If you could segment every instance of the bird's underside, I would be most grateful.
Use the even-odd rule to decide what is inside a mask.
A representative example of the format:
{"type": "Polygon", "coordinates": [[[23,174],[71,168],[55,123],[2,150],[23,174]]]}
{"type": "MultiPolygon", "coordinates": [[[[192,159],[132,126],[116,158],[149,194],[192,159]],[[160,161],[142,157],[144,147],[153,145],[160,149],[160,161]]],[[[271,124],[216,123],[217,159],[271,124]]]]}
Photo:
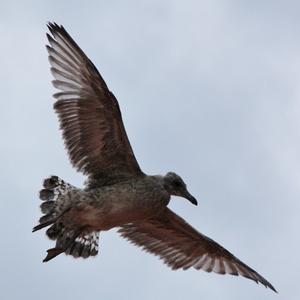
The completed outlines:
{"type": "MultiPolygon", "coordinates": [[[[83,194],[102,188],[114,190],[115,187],[124,182],[142,182],[151,178],[142,172],[132,150],[123,124],[120,109],[116,99],[109,89],[96,68],[63,27],[53,23],[48,24],[51,35],[47,34],[49,43],[47,47],[51,69],[54,78],[53,85],[60,91],[53,96],[57,99],[53,107],[58,115],[65,144],[71,162],[76,169],[89,177],[85,190],[81,190],[65,182],[56,176],[52,176],[44,181],[44,187],[40,192],[40,197],[43,201],[41,208],[43,215],[34,231],[49,226],[46,233],[49,238],[56,241],[55,247],[48,250],[48,254],[44,261],[48,261],[61,253],[83,258],[98,255],[99,229],[84,221],[80,222],[73,212],[75,207],[81,211],[87,210],[88,201],[82,200],[78,206],[78,199],[84,199],[83,194]]],[[[159,257],[172,269],[184,269],[193,268],[221,274],[241,275],[276,291],[270,283],[255,271],[242,262],[227,250],[192,227],[167,207],[168,201],[163,205],[158,206],[157,212],[140,219],[129,218],[124,224],[118,224],[120,235],[142,249],[159,257]]],[[[196,205],[195,199],[186,191],[186,186],[182,180],[181,189],[172,176],[158,177],[158,194],[152,199],[160,199],[160,187],[162,194],[184,196],[196,205]]],[[[100,202],[95,193],[95,203],[100,207],[100,202]]],[[[138,194],[134,187],[130,192],[138,194]]],[[[144,205],[142,201],[138,205],[144,205]]],[[[147,205],[145,200],[145,211],[147,205]]]]}

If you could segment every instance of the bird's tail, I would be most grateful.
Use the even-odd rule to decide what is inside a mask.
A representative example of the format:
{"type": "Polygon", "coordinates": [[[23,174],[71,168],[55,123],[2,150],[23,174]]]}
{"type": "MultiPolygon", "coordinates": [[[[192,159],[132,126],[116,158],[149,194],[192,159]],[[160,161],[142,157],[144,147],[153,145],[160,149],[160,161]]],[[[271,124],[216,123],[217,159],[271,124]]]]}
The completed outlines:
{"type": "MultiPolygon", "coordinates": [[[[66,205],[66,201],[64,201],[64,197],[69,191],[77,189],[75,187],[65,182],[57,176],[52,176],[45,179],[43,183],[43,189],[39,193],[39,198],[44,202],[40,206],[41,211],[43,215],[39,220],[39,224],[33,228],[33,231],[36,231],[55,223],[67,208],[66,205]]],[[[47,235],[51,238],[48,234],[47,235]]]]}
{"type": "Polygon", "coordinates": [[[33,228],[34,232],[50,225],[45,234],[52,240],[56,240],[56,247],[49,250],[44,262],[48,261],[51,259],[64,252],[66,254],[76,257],[81,257],[85,258],[97,255],[98,251],[99,232],[87,232],[82,229],[74,228],[67,228],[64,223],[62,216],[69,210],[66,199],[67,194],[72,191],[78,189],[72,185],[65,182],[57,176],[52,176],[44,180],[43,185],[44,188],[40,191],[39,196],[43,202],[40,207],[43,215],[39,220],[39,224],[33,228]]]}

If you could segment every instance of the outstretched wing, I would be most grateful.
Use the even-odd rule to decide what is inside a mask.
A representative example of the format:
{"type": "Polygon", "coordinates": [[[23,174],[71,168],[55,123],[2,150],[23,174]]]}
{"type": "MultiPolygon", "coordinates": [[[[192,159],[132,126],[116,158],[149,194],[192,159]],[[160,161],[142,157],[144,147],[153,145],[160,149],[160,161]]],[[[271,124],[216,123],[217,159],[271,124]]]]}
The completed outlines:
{"type": "Polygon", "coordinates": [[[119,231],[122,237],[127,239],[134,244],[141,247],[146,251],[158,256],[169,266],[173,269],[187,269],[191,267],[204,270],[208,272],[212,271],[216,273],[223,274],[240,275],[260,283],[276,292],[275,288],[265,279],[254,270],[249,267],[224,248],[212,240],[197,231],[181,218],[166,207],[165,213],[158,217],[151,219],[144,223],[130,224],[121,227],[119,231]]]}
{"type": "Polygon", "coordinates": [[[104,179],[109,181],[116,177],[129,176],[138,176],[142,174],[131,147],[123,124],[120,109],[117,100],[110,91],[96,68],[63,27],[53,23],[49,23],[48,27],[52,35],[47,34],[49,45],[47,45],[51,67],[51,71],[54,77],[53,85],[61,91],[53,96],[57,99],[54,108],[58,115],[66,147],[72,163],[77,169],[88,175],[92,179],[104,179]]]}

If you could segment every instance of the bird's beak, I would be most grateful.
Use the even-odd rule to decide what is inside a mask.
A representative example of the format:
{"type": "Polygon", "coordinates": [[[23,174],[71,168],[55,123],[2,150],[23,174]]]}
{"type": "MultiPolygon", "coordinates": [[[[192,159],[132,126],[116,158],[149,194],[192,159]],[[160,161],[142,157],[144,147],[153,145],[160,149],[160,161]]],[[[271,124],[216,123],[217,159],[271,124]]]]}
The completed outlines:
{"type": "Polygon", "coordinates": [[[198,204],[197,200],[187,191],[186,190],[186,194],[183,196],[193,204],[197,206],[198,204]]]}

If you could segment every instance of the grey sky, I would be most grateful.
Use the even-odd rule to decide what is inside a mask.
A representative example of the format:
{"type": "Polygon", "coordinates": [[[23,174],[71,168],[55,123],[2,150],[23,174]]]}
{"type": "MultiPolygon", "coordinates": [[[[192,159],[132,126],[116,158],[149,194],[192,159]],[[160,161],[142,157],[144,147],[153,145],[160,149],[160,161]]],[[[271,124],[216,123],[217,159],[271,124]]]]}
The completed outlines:
{"type": "Polygon", "coordinates": [[[0,204],[1,262],[0,281],[1,299],[106,299],[289,299],[299,299],[299,253],[300,135],[300,38],[299,1],[114,1],[57,1],[0,1],[0,14],[1,57],[0,64],[1,99],[0,122],[2,171],[0,176],[2,195],[0,204]],[[62,255],[48,264],[41,263],[47,249],[53,245],[42,232],[31,234],[31,228],[36,224],[40,214],[37,193],[41,187],[42,179],[53,173],[76,185],[82,186],[84,178],[71,167],[64,149],[56,117],[52,108],[52,87],[45,46],[46,21],[53,21],[64,25],[94,63],[119,101],[130,140],[142,169],[149,174],[165,173],[170,170],[178,172],[188,184],[189,189],[198,200],[199,206],[195,207],[180,198],[174,198],[170,206],[199,230],[217,241],[268,279],[279,290],[279,295],[242,278],[212,274],[193,270],[172,272],[156,258],[134,247],[113,232],[102,233],[100,244],[100,255],[94,259],[76,260],[62,255]]]}

